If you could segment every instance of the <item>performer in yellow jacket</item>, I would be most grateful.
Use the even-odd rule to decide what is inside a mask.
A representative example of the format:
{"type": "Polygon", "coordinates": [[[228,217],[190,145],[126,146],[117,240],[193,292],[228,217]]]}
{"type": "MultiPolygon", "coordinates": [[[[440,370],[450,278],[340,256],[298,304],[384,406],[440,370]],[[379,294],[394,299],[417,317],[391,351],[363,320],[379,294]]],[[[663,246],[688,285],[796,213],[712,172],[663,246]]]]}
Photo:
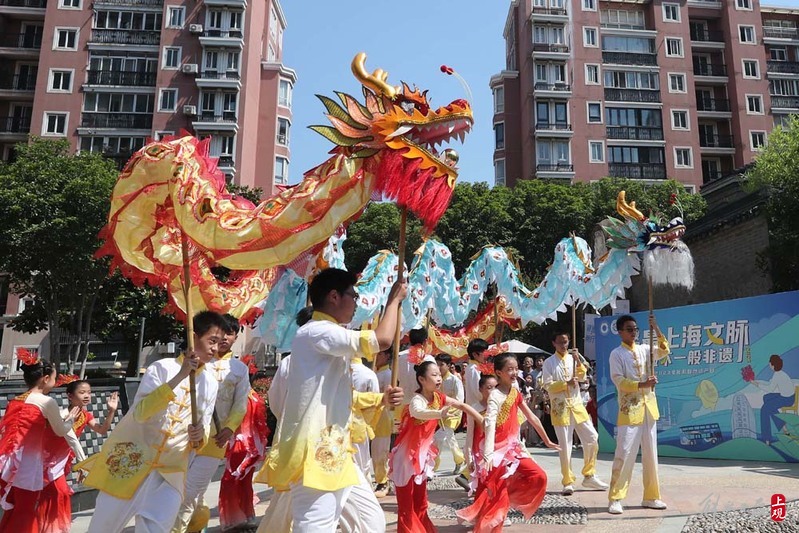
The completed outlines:
{"type": "MultiPolygon", "coordinates": [[[[650,351],[649,346],[636,343],[639,329],[634,318],[625,314],[615,322],[622,344],[611,352],[609,362],[611,378],[617,389],[619,410],[617,422],[616,446],[609,495],[609,514],[619,514],[623,512],[622,500],[626,497],[639,447],[642,452],[643,479],[644,489],[642,506],[662,510],[668,508],[661,499],[658,476],[657,437],[656,422],[659,416],[654,386],[658,381],[656,376],[648,374],[650,351]]],[[[650,333],[657,333],[657,360],[667,358],[670,351],[669,343],[662,334],[653,317],[650,317],[650,333]]]]}
{"type": "Polygon", "coordinates": [[[74,467],[90,472],[83,484],[100,490],[89,529],[89,533],[117,533],[123,530],[129,520],[136,517],[136,532],[168,532],[175,522],[183,496],[191,442],[207,442],[218,383],[204,367],[215,357],[226,323],[221,315],[206,311],[197,314],[194,318],[195,352],[175,359],[161,359],[147,368],[130,409],[104,443],[100,452],[74,467]],[[196,369],[196,400],[201,423],[192,426],[188,375],[196,369]]]}

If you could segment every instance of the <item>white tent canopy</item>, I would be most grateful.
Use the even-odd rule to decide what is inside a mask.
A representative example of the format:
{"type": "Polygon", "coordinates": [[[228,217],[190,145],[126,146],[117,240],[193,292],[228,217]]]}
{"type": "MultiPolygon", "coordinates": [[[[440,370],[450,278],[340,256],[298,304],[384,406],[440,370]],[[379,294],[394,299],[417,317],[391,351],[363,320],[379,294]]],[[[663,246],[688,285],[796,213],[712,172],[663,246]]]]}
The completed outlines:
{"type": "MultiPolygon", "coordinates": [[[[551,353],[529,344],[516,340],[511,340],[501,343],[501,344],[508,347],[504,352],[516,354],[527,354],[534,355],[538,354],[545,355],[551,355],[551,353]]],[[[493,344],[490,348],[491,349],[495,348],[493,344]]]]}

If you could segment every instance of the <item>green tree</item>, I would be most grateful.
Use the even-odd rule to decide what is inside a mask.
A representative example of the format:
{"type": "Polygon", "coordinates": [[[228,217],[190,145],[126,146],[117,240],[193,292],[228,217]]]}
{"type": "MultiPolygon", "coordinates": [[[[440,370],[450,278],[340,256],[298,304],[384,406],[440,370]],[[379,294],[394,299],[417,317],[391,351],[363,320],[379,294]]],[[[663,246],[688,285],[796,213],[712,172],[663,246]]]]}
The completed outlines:
{"type": "Polygon", "coordinates": [[[799,250],[796,245],[799,240],[799,164],[799,119],[793,114],[786,127],[775,128],[769,136],[768,144],[758,156],[753,167],[748,174],[751,190],[759,189],[767,196],[766,213],[768,218],[769,246],[760,258],[764,269],[771,272],[774,292],[799,289],[799,250]]]}
{"type": "Polygon", "coordinates": [[[252,188],[246,185],[242,185],[231,183],[227,184],[227,191],[236,196],[240,196],[250,201],[256,205],[260,203],[264,192],[262,188],[258,187],[252,188]]]}
{"type": "Polygon", "coordinates": [[[34,139],[30,142],[17,145],[17,160],[0,168],[0,261],[0,269],[8,279],[10,290],[21,295],[33,297],[34,301],[11,326],[17,329],[30,332],[48,328],[50,333],[50,357],[57,365],[61,359],[59,345],[63,331],[79,337],[90,332],[91,317],[98,295],[103,291],[108,266],[107,261],[95,259],[93,255],[98,245],[97,234],[108,216],[111,193],[117,174],[113,163],[99,155],[88,153],[69,155],[69,142],[34,139]]]}

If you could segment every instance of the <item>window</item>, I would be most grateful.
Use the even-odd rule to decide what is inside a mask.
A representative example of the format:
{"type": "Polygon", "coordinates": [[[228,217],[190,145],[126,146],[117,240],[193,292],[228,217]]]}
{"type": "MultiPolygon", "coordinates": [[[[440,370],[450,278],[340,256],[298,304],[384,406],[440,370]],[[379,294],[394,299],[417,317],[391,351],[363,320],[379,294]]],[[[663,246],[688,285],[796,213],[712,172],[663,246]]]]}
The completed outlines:
{"type": "Polygon", "coordinates": [[[659,76],[657,72],[619,71],[606,69],[604,73],[604,86],[608,88],[648,89],[653,90],[659,89],[659,76]]]}
{"type": "Polygon", "coordinates": [[[55,36],[53,50],[77,50],[78,36],[78,28],[61,28],[55,27],[55,36]]]}
{"type": "Polygon", "coordinates": [[[185,15],[185,7],[169,6],[167,9],[167,28],[182,29],[184,25],[185,15]]]}
{"type": "Polygon", "coordinates": [[[672,130],[689,130],[688,115],[688,110],[672,110],[672,130]]]}
{"type": "Polygon", "coordinates": [[[181,47],[165,47],[163,53],[162,68],[167,70],[178,69],[180,65],[181,61],[182,50],[181,47]]]}
{"type": "Polygon", "coordinates": [[[769,53],[770,51],[770,59],[776,61],[787,61],[787,54],[785,48],[777,48],[771,47],[769,53]]]}
{"type": "Polygon", "coordinates": [[[81,0],[59,0],[59,9],[81,9],[81,0]]]}
{"type": "Polygon", "coordinates": [[[235,145],[235,136],[221,136],[220,139],[221,148],[220,149],[220,156],[226,156],[231,157],[234,155],[235,145]]]}
{"type": "Polygon", "coordinates": [[[287,80],[281,79],[279,83],[279,105],[290,109],[292,102],[292,87],[291,83],[287,80]]]}
{"type": "Polygon", "coordinates": [[[597,40],[597,29],[592,27],[583,27],[584,39],[584,47],[598,47],[597,40]]]}
{"type": "Polygon", "coordinates": [[[127,11],[119,11],[95,10],[94,28],[99,29],[116,29],[137,30],[160,31],[162,26],[162,15],[160,11],[157,13],[147,13],[127,11]]]}
{"type": "Polygon", "coordinates": [[[746,44],[756,44],[755,35],[755,30],[754,26],[744,25],[739,25],[739,34],[740,42],[746,44]]]}
{"type": "Polygon", "coordinates": [[[604,141],[589,141],[589,145],[590,163],[604,163],[604,141]]]}
{"type": "Polygon", "coordinates": [[[680,15],[679,4],[664,3],[662,4],[663,14],[663,20],[667,22],[680,22],[680,15]]]}
{"type": "Polygon", "coordinates": [[[66,135],[66,129],[68,118],[68,113],[45,112],[44,116],[42,136],[62,136],[66,135]]]}
{"type": "Polygon", "coordinates": [[[495,141],[495,150],[500,150],[504,149],[504,123],[498,123],[494,125],[495,141]]]}
{"type": "Polygon", "coordinates": [[[596,0],[583,0],[582,5],[582,10],[585,11],[595,11],[597,10],[596,5],[596,0]]]}
{"type": "Polygon", "coordinates": [[[600,19],[602,26],[611,28],[628,29],[642,30],[646,29],[645,22],[645,16],[643,10],[636,10],[604,9],[600,11],[600,19]]]}
{"type": "Polygon", "coordinates": [[[494,113],[504,113],[504,87],[500,86],[493,89],[494,113]]]}
{"type": "Polygon", "coordinates": [[[786,79],[773,79],[771,82],[771,94],[777,96],[799,96],[799,81],[786,79]]]}
{"type": "Polygon", "coordinates": [[[751,79],[759,79],[759,68],[758,61],[750,59],[743,59],[743,77],[751,79]]]}
{"type": "Polygon", "coordinates": [[[499,159],[494,161],[495,181],[495,185],[506,185],[505,166],[505,159],[499,159]]]}
{"type": "Polygon", "coordinates": [[[290,122],[285,118],[278,118],[278,122],[277,143],[284,146],[288,146],[289,144],[290,122]]]}
{"type": "Polygon", "coordinates": [[[675,167],[682,168],[692,168],[692,152],[691,148],[674,148],[675,158],[675,167]]]}
{"type": "Polygon", "coordinates": [[[736,9],[739,10],[752,10],[751,0],[736,0],[736,9]]]}
{"type": "Polygon", "coordinates": [[[599,65],[593,64],[585,64],[586,74],[585,84],[598,85],[599,83],[599,65]]]}
{"type": "Polygon", "coordinates": [[[683,51],[682,40],[681,38],[666,38],[666,55],[670,57],[684,57],[683,51]]]}
{"type": "Polygon", "coordinates": [[[587,102],[588,119],[588,123],[602,123],[602,107],[601,103],[597,102],[587,102]]]}
{"type": "Polygon", "coordinates": [[[751,150],[760,150],[764,148],[766,143],[766,136],[765,132],[761,131],[750,131],[751,145],[751,150]]]}
{"type": "Polygon", "coordinates": [[[685,78],[685,74],[677,74],[669,73],[669,92],[674,93],[686,93],[685,78]]]}
{"type": "Polygon", "coordinates": [[[47,92],[72,92],[72,82],[73,70],[59,70],[51,69],[49,79],[48,88],[47,92]]]}
{"type": "Polygon", "coordinates": [[[174,112],[177,107],[178,89],[161,89],[160,93],[159,102],[159,111],[164,112],[174,112]]]}
{"type": "Polygon", "coordinates": [[[283,157],[276,157],[275,162],[275,173],[274,182],[277,184],[288,184],[288,169],[289,163],[287,159],[283,157]]]}
{"type": "Polygon", "coordinates": [[[174,135],[174,131],[165,131],[161,130],[159,131],[155,131],[153,137],[154,140],[159,141],[164,139],[167,137],[174,135]]]}
{"type": "Polygon", "coordinates": [[[747,114],[763,114],[763,106],[762,95],[746,95],[747,103],[747,114]]]}

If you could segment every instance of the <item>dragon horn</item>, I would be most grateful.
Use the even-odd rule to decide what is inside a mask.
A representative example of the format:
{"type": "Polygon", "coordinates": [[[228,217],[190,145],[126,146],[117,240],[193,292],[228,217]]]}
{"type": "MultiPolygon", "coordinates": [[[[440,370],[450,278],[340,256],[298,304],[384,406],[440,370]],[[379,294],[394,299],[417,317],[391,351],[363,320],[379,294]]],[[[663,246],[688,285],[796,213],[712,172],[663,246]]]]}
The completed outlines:
{"type": "Polygon", "coordinates": [[[634,201],[628,204],[625,197],[626,195],[626,191],[620,190],[617,197],[616,209],[618,213],[626,218],[633,219],[640,221],[643,221],[647,218],[635,207],[635,203],[634,201]]]}
{"type": "Polygon", "coordinates": [[[387,83],[388,73],[381,69],[375,70],[373,74],[368,74],[365,67],[366,53],[360,52],[355,57],[352,62],[351,68],[354,75],[363,85],[372,89],[377,93],[381,93],[393,100],[399,91],[397,87],[392,86],[387,83]]]}

